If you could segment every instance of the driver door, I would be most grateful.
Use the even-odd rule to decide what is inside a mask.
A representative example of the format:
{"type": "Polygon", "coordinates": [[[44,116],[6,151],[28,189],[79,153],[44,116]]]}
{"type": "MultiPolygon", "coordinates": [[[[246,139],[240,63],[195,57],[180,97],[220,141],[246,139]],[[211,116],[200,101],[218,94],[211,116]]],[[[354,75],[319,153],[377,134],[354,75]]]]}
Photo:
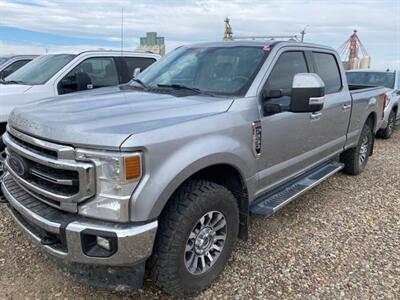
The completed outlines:
{"type": "MultiPolygon", "coordinates": [[[[259,193],[262,193],[297,175],[310,166],[314,156],[313,152],[319,145],[318,137],[314,134],[319,122],[318,117],[314,117],[315,113],[294,113],[287,111],[291,100],[291,96],[284,96],[277,98],[263,98],[263,108],[267,102],[278,105],[282,108],[282,112],[272,113],[263,110],[261,118],[262,135],[261,148],[262,149],[259,160],[259,193]]],[[[310,67],[304,52],[296,50],[292,51],[281,52],[276,60],[273,68],[267,79],[263,89],[264,96],[269,90],[281,90],[290,95],[292,85],[294,76],[299,73],[310,73],[310,67]]]]}
{"type": "Polygon", "coordinates": [[[59,95],[75,92],[98,88],[118,85],[119,81],[117,69],[113,57],[93,57],[85,60],[80,63],[65,76],[61,79],[57,86],[59,95]]]}

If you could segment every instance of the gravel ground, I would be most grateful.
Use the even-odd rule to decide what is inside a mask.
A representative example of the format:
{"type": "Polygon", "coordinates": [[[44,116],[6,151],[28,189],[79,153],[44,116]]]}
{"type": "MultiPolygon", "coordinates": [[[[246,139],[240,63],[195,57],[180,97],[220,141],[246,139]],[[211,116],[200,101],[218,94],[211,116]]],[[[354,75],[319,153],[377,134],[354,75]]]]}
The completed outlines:
{"type": "MultiPolygon", "coordinates": [[[[270,218],[255,218],[251,220],[250,231],[250,240],[246,242],[239,241],[230,263],[223,273],[210,289],[201,294],[197,298],[255,299],[400,299],[400,162],[399,158],[400,140],[400,129],[391,140],[377,140],[375,154],[370,160],[366,171],[358,177],[351,177],[341,174],[336,175],[299,198],[270,218]]],[[[49,263],[47,257],[36,249],[15,226],[3,206],[0,213],[0,299],[43,298],[82,299],[86,298],[109,299],[117,298],[136,299],[170,299],[150,282],[146,282],[144,289],[132,294],[122,294],[95,290],[74,282],[54,265],[49,263]]]]}

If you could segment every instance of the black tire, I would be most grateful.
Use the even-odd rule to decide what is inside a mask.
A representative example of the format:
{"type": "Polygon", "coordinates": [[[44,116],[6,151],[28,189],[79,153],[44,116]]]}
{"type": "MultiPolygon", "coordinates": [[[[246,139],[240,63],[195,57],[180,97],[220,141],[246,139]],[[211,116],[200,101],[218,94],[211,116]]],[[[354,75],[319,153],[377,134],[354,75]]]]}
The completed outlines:
{"type": "MultiPolygon", "coordinates": [[[[223,186],[204,180],[193,180],[183,184],[170,200],[159,219],[159,225],[153,255],[148,261],[151,277],[155,284],[171,295],[179,297],[186,297],[197,293],[207,288],[223,270],[232,252],[239,228],[239,212],[237,202],[233,194],[223,186]],[[187,244],[192,242],[189,236],[195,229],[201,218],[210,212],[221,212],[226,219],[226,232],[225,241],[213,265],[209,259],[210,268],[202,274],[192,274],[187,266],[187,244]]],[[[195,255],[196,267],[199,261],[195,255]]],[[[209,241],[214,241],[217,239],[212,237],[209,241]]]]}
{"type": "Polygon", "coordinates": [[[340,158],[341,162],[345,164],[343,171],[344,172],[351,175],[357,175],[361,173],[365,168],[367,164],[369,157],[372,152],[373,142],[374,137],[371,129],[369,125],[365,124],[362,130],[358,143],[358,145],[354,148],[349,149],[342,153],[340,158]],[[363,152],[360,151],[363,146],[363,152]],[[360,159],[362,155],[364,159],[360,159]],[[367,139],[367,145],[365,143],[367,139]]]}
{"type": "Polygon", "coordinates": [[[388,120],[388,124],[386,128],[379,131],[377,135],[380,138],[385,139],[389,139],[392,135],[394,131],[396,116],[396,114],[394,110],[392,110],[389,116],[388,120]]]}

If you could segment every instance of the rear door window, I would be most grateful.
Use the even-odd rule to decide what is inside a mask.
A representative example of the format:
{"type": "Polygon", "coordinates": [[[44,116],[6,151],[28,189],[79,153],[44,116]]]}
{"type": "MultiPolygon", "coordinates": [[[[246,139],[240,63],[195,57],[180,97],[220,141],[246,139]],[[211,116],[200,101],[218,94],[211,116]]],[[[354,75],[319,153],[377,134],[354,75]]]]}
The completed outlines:
{"type": "Polygon", "coordinates": [[[336,59],[334,55],[329,53],[325,53],[313,52],[313,56],[316,67],[316,73],[320,76],[323,81],[325,85],[325,93],[327,94],[339,92],[342,88],[342,84],[340,72],[336,59]]]}
{"type": "Polygon", "coordinates": [[[125,62],[127,66],[129,75],[130,75],[130,79],[132,79],[135,69],[139,67],[140,71],[144,71],[145,69],[156,61],[154,58],[133,57],[124,57],[123,59],[125,62]]]}

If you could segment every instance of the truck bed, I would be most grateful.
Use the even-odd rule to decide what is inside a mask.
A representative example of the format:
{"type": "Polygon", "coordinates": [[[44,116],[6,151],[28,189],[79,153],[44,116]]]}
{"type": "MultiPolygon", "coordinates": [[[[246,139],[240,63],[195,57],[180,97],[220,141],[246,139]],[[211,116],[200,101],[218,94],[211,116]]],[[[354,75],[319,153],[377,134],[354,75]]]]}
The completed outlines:
{"type": "Polygon", "coordinates": [[[385,104],[384,95],[387,89],[383,87],[379,87],[362,85],[349,85],[350,94],[352,99],[352,110],[351,114],[349,132],[351,132],[354,130],[362,128],[362,124],[358,124],[362,119],[365,114],[365,110],[375,106],[376,118],[375,127],[371,129],[375,132],[379,129],[383,121],[384,112],[385,104]]]}

